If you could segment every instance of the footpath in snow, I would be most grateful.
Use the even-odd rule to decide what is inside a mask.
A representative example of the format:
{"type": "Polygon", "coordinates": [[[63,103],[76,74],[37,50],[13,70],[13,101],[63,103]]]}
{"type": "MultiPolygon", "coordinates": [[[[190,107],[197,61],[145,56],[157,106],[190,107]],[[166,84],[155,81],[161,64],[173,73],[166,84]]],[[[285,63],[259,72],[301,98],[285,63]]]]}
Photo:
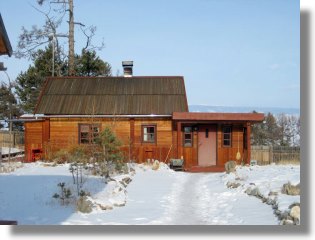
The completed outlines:
{"type": "MultiPolygon", "coordinates": [[[[124,189],[115,182],[104,183],[103,178],[89,176],[86,180],[85,187],[91,192],[91,198],[96,204],[91,213],[87,214],[76,212],[74,205],[62,206],[51,197],[57,190],[57,184],[62,181],[71,186],[72,176],[68,170],[69,164],[50,167],[40,163],[24,164],[25,165],[11,173],[0,173],[0,219],[17,220],[19,224],[58,224],[72,225],[91,224],[95,225],[102,224],[156,224],[223,225],[278,225],[279,221],[270,205],[263,203],[260,199],[246,194],[245,190],[254,184],[259,188],[262,193],[267,194],[271,191],[279,193],[278,199],[280,208],[285,211],[293,202],[300,202],[299,196],[282,196],[281,189],[282,185],[290,181],[295,184],[299,182],[299,166],[260,166],[238,168],[236,173],[231,174],[219,173],[196,173],[174,172],[164,165],[156,171],[147,166],[141,165],[133,165],[137,173],[130,175],[132,182],[124,189]],[[235,180],[236,176],[241,185],[237,188],[231,189],[226,187],[227,182],[235,180]],[[102,210],[98,205],[111,205],[107,210],[102,210]]],[[[127,176],[118,176],[117,180],[127,176]]]]}

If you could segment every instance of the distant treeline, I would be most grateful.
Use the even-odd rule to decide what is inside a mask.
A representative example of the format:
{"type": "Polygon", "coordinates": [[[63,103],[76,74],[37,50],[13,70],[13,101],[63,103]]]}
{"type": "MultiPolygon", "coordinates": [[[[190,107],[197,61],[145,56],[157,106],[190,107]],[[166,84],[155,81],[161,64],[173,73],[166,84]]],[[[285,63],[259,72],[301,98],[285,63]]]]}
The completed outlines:
{"type": "Polygon", "coordinates": [[[252,133],[251,140],[252,145],[278,146],[300,146],[300,117],[295,115],[289,115],[285,114],[273,115],[272,113],[268,113],[265,117],[263,123],[253,125],[252,129],[252,133]]]}

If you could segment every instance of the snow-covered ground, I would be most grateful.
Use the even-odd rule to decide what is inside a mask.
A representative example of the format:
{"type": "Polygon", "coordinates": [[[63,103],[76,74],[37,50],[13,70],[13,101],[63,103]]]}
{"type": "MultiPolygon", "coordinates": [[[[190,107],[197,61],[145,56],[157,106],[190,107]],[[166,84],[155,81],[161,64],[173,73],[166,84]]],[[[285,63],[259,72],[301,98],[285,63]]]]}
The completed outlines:
{"type": "Polygon", "coordinates": [[[11,149],[7,147],[0,147],[0,152],[3,154],[8,154],[10,150],[10,153],[15,153],[19,152],[24,151],[24,150],[16,148],[11,148],[11,149]]]}
{"type": "Polygon", "coordinates": [[[92,176],[88,176],[83,188],[91,194],[90,199],[94,204],[93,212],[86,214],[75,212],[75,204],[70,204],[62,207],[57,200],[52,198],[53,194],[59,191],[57,184],[63,182],[75,192],[71,174],[68,170],[69,165],[48,166],[42,163],[38,162],[27,164],[11,173],[0,173],[0,219],[11,220],[17,220],[19,224],[62,224],[66,225],[81,224],[144,224],[148,225],[157,224],[187,224],[242,225],[276,225],[280,223],[271,206],[263,203],[260,199],[247,195],[244,191],[253,184],[260,189],[261,193],[268,195],[270,191],[278,192],[278,203],[281,209],[286,209],[291,203],[300,201],[299,196],[291,197],[281,194],[281,186],[289,181],[293,184],[299,183],[300,173],[300,166],[270,166],[238,167],[236,173],[229,174],[221,173],[196,173],[174,172],[164,165],[156,171],[147,166],[141,165],[133,165],[137,173],[114,177],[115,181],[105,184],[103,178],[92,176]],[[240,187],[233,189],[228,189],[225,184],[230,181],[237,181],[241,183],[240,187]],[[131,177],[132,181],[125,189],[119,181],[127,177],[131,177]],[[107,207],[113,210],[102,210],[100,206],[107,207]]]}

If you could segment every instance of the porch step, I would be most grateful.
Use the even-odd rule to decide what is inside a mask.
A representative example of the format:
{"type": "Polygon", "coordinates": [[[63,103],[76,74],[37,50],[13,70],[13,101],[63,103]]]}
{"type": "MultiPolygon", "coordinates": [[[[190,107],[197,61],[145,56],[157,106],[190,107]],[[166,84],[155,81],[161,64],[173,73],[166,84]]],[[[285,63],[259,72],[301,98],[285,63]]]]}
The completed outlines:
{"type": "Polygon", "coordinates": [[[225,171],[225,167],[223,166],[193,166],[190,168],[186,170],[189,172],[223,172],[225,171]]]}

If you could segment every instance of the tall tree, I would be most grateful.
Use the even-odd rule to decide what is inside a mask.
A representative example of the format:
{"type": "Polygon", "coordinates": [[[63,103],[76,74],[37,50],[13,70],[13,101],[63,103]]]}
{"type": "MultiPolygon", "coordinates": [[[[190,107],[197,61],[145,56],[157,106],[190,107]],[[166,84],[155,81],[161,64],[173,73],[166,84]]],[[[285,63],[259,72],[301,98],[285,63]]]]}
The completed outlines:
{"type": "Polygon", "coordinates": [[[279,136],[279,128],[277,124],[277,120],[274,116],[274,115],[269,112],[265,117],[264,122],[264,126],[266,133],[266,139],[267,145],[276,145],[278,144],[279,136]]]}
{"type": "MultiPolygon", "coordinates": [[[[32,113],[35,107],[40,91],[47,76],[51,76],[52,70],[52,46],[51,44],[43,50],[41,48],[32,54],[33,65],[29,66],[28,70],[19,74],[16,79],[16,85],[15,89],[20,101],[20,105],[22,110],[27,113],[32,113]]],[[[65,75],[67,68],[66,64],[63,60],[59,58],[60,55],[56,55],[57,57],[54,58],[54,70],[57,76],[65,75]]]]}
{"type": "MultiPolygon", "coordinates": [[[[9,86],[2,83],[0,86],[0,120],[4,120],[4,121],[8,122],[8,120],[15,118],[21,114],[17,101],[9,86]]],[[[13,123],[13,130],[15,129],[19,129],[21,126],[21,124],[15,123],[13,123]]],[[[0,121],[0,128],[4,128],[4,123],[0,121]]]]}
{"type": "Polygon", "coordinates": [[[278,117],[278,121],[279,131],[280,129],[279,134],[280,146],[290,146],[291,138],[290,126],[289,125],[288,116],[287,116],[284,114],[280,114],[278,117]]]}
{"type": "MultiPolygon", "coordinates": [[[[16,87],[15,87],[17,95],[19,98],[21,107],[24,112],[28,113],[32,113],[35,109],[38,98],[46,77],[51,76],[52,68],[52,46],[50,45],[43,50],[39,50],[32,54],[33,65],[29,66],[28,70],[19,74],[16,80],[16,87]]],[[[81,55],[76,55],[76,72],[78,76],[111,76],[111,65],[99,58],[94,51],[83,50],[81,55]]],[[[58,76],[64,76],[68,71],[68,67],[67,62],[63,59],[59,58],[55,58],[54,62],[56,74],[58,76]]]]}
{"type": "Polygon", "coordinates": [[[105,62],[99,58],[94,50],[87,50],[83,49],[81,55],[82,56],[76,55],[76,72],[78,76],[111,76],[111,65],[106,62],[105,62]]]}
{"type": "Polygon", "coordinates": [[[39,47],[46,46],[49,42],[58,49],[60,46],[59,38],[63,37],[68,38],[68,55],[63,51],[56,52],[61,59],[60,55],[67,56],[68,60],[68,70],[67,74],[71,76],[76,75],[75,70],[75,62],[74,39],[74,26],[78,25],[86,38],[86,44],[85,49],[102,49],[104,45],[103,41],[100,46],[94,46],[92,43],[92,39],[95,34],[96,27],[92,26],[87,27],[83,24],[78,22],[74,22],[74,7],[73,0],[57,0],[53,1],[41,0],[37,0],[37,2],[41,8],[40,9],[33,6],[38,12],[42,13],[45,19],[45,24],[41,27],[34,25],[30,31],[23,27],[19,39],[18,48],[16,52],[16,57],[30,57],[39,47]],[[69,28],[67,34],[60,32],[60,27],[65,20],[64,19],[67,14],[69,15],[68,21],[69,28]]]}

